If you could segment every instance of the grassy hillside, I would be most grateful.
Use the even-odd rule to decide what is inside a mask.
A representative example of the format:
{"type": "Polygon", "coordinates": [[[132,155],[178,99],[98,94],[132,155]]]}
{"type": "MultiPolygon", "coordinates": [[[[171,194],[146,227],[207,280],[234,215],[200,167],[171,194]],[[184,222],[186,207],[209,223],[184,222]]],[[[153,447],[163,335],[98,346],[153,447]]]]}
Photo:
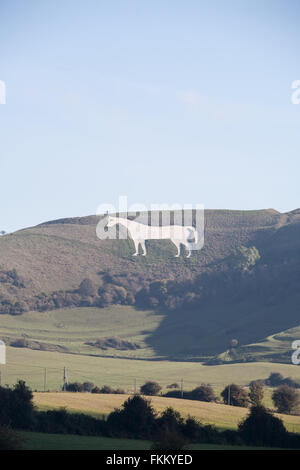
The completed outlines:
{"type": "MultiPolygon", "coordinates": [[[[230,429],[236,429],[239,423],[248,413],[248,409],[220,404],[161,397],[148,397],[157,412],[161,412],[168,407],[172,407],[181,413],[185,417],[190,415],[195,417],[204,423],[209,424],[213,424],[219,428],[230,429]]],[[[95,415],[108,414],[116,408],[120,407],[127,397],[123,395],[89,394],[63,392],[59,393],[36,393],[34,396],[34,403],[41,409],[49,409],[65,407],[71,411],[80,411],[95,415]]],[[[300,416],[278,415],[283,421],[287,429],[293,432],[300,432],[300,416]]]]}
{"type": "MultiPolygon", "coordinates": [[[[0,334],[8,343],[21,337],[25,347],[83,354],[97,354],[105,356],[197,361],[211,359],[221,362],[258,360],[290,363],[290,340],[298,339],[299,316],[300,234],[300,209],[283,215],[273,210],[251,211],[205,211],[205,244],[203,250],[193,253],[191,258],[174,258],[175,248],[169,241],[149,241],[148,257],[132,257],[133,249],[131,240],[99,240],[96,235],[96,226],[100,218],[95,216],[54,221],[0,237],[0,301],[5,312],[6,304],[12,306],[11,313],[17,313],[23,301],[29,305],[37,298],[40,310],[47,310],[47,296],[59,291],[76,293],[82,279],[89,278],[98,289],[105,284],[107,275],[127,281],[134,293],[154,280],[175,279],[182,288],[200,275],[207,275],[207,299],[194,308],[186,309],[185,305],[172,311],[159,308],[142,310],[116,305],[105,308],[58,308],[54,311],[27,312],[20,316],[1,315],[0,334]],[[227,291],[223,285],[227,278],[214,279],[213,274],[222,273],[233,250],[242,246],[257,246],[261,257],[256,270],[238,284],[236,274],[227,291]],[[110,347],[104,350],[88,344],[108,337],[117,337],[137,344],[137,349],[123,350],[110,347]],[[231,339],[238,339],[239,346],[232,355],[227,352],[231,339]]],[[[89,304],[89,299],[79,297],[78,304],[89,304]]]]}
{"type": "MultiPolygon", "coordinates": [[[[26,281],[25,290],[13,293],[23,297],[32,293],[49,292],[56,290],[77,288],[81,280],[87,276],[99,282],[98,272],[107,269],[123,274],[133,270],[140,272],[147,271],[147,275],[154,278],[181,277],[182,279],[223,259],[236,247],[242,245],[255,244],[262,236],[268,241],[274,238],[274,233],[283,227],[289,227],[299,221],[300,217],[299,213],[287,215],[271,210],[257,211],[205,211],[205,246],[203,250],[194,253],[190,261],[183,258],[174,259],[176,249],[169,241],[149,241],[149,257],[132,257],[133,245],[129,240],[99,240],[96,235],[96,227],[100,217],[94,216],[54,221],[0,237],[0,252],[1,266],[3,270],[15,269],[26,281]]],[[[6,284],[2,286],[3,291],[7,288],[6,284]]]]}

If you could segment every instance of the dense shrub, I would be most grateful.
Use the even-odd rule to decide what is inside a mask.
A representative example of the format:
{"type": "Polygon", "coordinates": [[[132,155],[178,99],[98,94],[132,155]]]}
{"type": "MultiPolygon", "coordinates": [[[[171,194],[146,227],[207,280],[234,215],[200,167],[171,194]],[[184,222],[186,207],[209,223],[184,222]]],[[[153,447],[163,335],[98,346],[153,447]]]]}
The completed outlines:
{"type": "Polygon", "coordinates": [[[177,429],[182,429],[184,424],[184,421],[179,412],[175,410],[171,407],[167,407],[161,414],[157,419],[157,423],[160,428],[177,429]]]}
{"type": "Polygon", "coordinates": [[[86,392],[91,392],[95,386],[94,385],[92,382],[87,382],[89,381],[83,383],[83,391],[86,392]]]}
{"type": "Polygon", "coordinates": [[[65,389],[66,391],[71,392],[83,392],[84,390],[84,385],[82,383],[76,382],[72,382],[74,383],[70,383],[66,384],[65,389]]]}
{"type": "Polygon", "coordinates": [[[231,384],[227,386],[226,386],[222,392],[221,391],[221,395],[225,404],[229,404],[233,406],[247,407],[249,403],[248,394],[243,388],[236,384],[231,384]]]}
{"type": "Polygon", "coordinates": [[[151,450],[168,451],[177,450],[181,450],[185,448],[187,444],[187,439],[178,429],[174,428],[170,428],[166,426],[166,427],[159,428],[155,437],[153,445],[151,450]]]}
{"type": "Polygon", "coordinates": [[[168,385],[165,387],[168,389],[178,389],[179,387],[178,383],[173,383],[168,385]]]}
{"type": "Polygon", "coordinates": [[[261,404],[264,396],[264,387],[262,382],[260,381],[252,381],[250,385],[249,398],[252,404],[252,405],[257,406],[261,404]]]}
{"type": "Polygon", "coordinates": [[[147,395],[151,396],[158,395],[162,388],[157,382],[151,381],[149,381],[144,384],[144,385],[140,387],[140,390],[143,395],[147,395]]]}
{"type": "Polygon", "coordinates": [[[88,297],[94,297],[96,294],[97,289],[96,288],[95,284],[90,279],[86,278],[80,283],[80,285],[78,291],[81,296],[88,297]]]}
{"type": "Polygon", "coordinates": [[[260,255],[258,249],[254,246],[248,248],[244,246],[240,246],[242,247],[237,248],[229,258],[229,265],[234,269],[241,271],[246,271],[253,267],[260,259],[260,255]]]}
{"type": "Polygon", "coordinates": [[[299,403],[299,393],[293,388],[287,385],[281,385],[272,393],[272,399],[279,413],[283,413],[290,414],[294,413],[298,411],[299,403]]]}
{"type": "Polygon", "coordinates": [[[262,406],[253,406],[248,416],[239,426],[239,433],[244,442],[248,445],[275,447],[285,447],[288,439],[288,434],[282,422],[279,418],[273,416],[272,413],[262,406]]]}
{"type": "Polygon", "coordinates": [[[33,405],[32,400],[33,396],[31,390],[26,385],[24,381],[19,381],[12,390],[6,387],[0,387],[0,425],[8,426],[19,429],[27,429],[31,426],[33,417],[33,405]]]}
{"type": "Polygon", "coordinates": [[[273,372],[275,373],[271,373],[267,380],[265,381],[266,385],[273,387],[276,387],[282,384],[282,382],[284,379],[284,378],[281,373],[273,372]]]}
{"type": "Polygon", "coordinates": [[[188,397],[189,399],[202,401],[207,402],[209,402],[216,401],[216,397],[213,389],[210,385],[202,384],[201,386],[197,387],[190,392],[189,391],[188,397]]]}
{"type": "Polygon", "coordinates": [[[65,434],[91,435],[108,436],[106,421],[81,413],[68,413],[65,408],[60,408],[62,409],[35,412],[34,419],[34,430],[38,432],[65,434]]]}
{"type": "Polygon", "coordinates": [[[156,414],[149,401],[138,395],[135,395],[127,399],[122,405],[121,409],[117,409],[108,416],[107,424],[112,436],[126,437],[144,439],[151,439],[155,434],[157,426],[156,425],[156,414]]]}
{"type": "Polygon", "coordinates": [[[3,450],[19,450],[22,448],[23,440],[21,436],[14,430],[8,426],[0,426],[0,451],[3,450]]]}

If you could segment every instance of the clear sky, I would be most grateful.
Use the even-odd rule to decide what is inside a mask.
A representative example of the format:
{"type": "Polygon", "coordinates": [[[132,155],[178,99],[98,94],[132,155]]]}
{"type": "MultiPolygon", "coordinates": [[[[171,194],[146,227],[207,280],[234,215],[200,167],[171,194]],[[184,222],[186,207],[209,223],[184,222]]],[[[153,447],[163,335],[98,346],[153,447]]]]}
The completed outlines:
{"type": "Polygon", "coordinates": [[[300,107],[291,103],[291,83],[300,78],[300,2],[296,0],[196,0],[111,0],[0,0],[0,79],[6,83],[6,105],[0,104],[0,120],[1,230],[11,231],[52,219],[91,214],[105,201],[116,205],[119,195],[127,195],[129,203],[202,203],[208,208],[248,209],[273,208],[283,212],[299,207],[300,139],[300,107]]]}

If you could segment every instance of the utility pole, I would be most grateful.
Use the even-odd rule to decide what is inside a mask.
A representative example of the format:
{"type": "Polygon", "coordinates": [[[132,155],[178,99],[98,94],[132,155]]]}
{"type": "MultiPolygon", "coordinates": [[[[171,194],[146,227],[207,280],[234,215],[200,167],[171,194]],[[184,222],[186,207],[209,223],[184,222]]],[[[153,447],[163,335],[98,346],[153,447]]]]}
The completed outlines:
{"type": "Polygon", "coordinates": [[[181,389],[180,387],[181,391],[181,398],[183,398],[183,379],[181,379],[181,389]]]}
{"type": "Polygon", "coordinates": [[[44,392],[46,392],[47,377],[47,370],[45,367],[44,372],[44,392]]]}
{"type": "Polygon", "coordinates": [[[136,396],[136,378],[134,378],[134,393],[136,396]]]}
{"type": "Polygon", "coordinates": [[[63,382],[63,391],[66,391],[67,379],[66,371],[66,367],[64,367],[63,382]]]}
{"type": "Polygon", "coordinates": [[[2,373],[0,370],[0,387],[2,384],[2,373]]]}

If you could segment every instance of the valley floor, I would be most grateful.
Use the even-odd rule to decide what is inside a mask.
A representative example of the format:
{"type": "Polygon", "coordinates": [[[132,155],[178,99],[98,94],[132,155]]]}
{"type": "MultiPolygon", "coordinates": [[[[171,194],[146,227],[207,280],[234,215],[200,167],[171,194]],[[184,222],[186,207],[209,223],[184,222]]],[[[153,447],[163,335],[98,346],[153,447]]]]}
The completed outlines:
{"type": "Polygon", "coordinates": [[[69,354],[45,351],[38,351],[25,348],[18,348],[8,347],[6,365],[0,365],[2,384],[14,385],[19,379],[25,380],[28,386],[37,391],[44,391],[44,378],[46,369],[46,390],[55,391],[61,390],[63,383],[63,371],[66,366],[67,377],[69,382],[77,381],[81,382],[90,381],[99,386],[109,385],[115,388],[122,388],[129,393],[133,393],[135,380],[137,389],[147,381],[152,380],[159,382],[165,392],[167,384],[178,383],[183,379],[184,389],[189,390],[203,383],[210,383],[218,392],[229,383],[236,383],[240,385],[248,385],[251,380],[266,379],[273,372],[279,372],[285,377],[290,377],[296,380],[300,380],[300,367],[292,364],[286,364],[262,362],[241,363],[209,366],[203,365],[199,362],[191,362],[148,360],[126,359],[69,354]]]}

